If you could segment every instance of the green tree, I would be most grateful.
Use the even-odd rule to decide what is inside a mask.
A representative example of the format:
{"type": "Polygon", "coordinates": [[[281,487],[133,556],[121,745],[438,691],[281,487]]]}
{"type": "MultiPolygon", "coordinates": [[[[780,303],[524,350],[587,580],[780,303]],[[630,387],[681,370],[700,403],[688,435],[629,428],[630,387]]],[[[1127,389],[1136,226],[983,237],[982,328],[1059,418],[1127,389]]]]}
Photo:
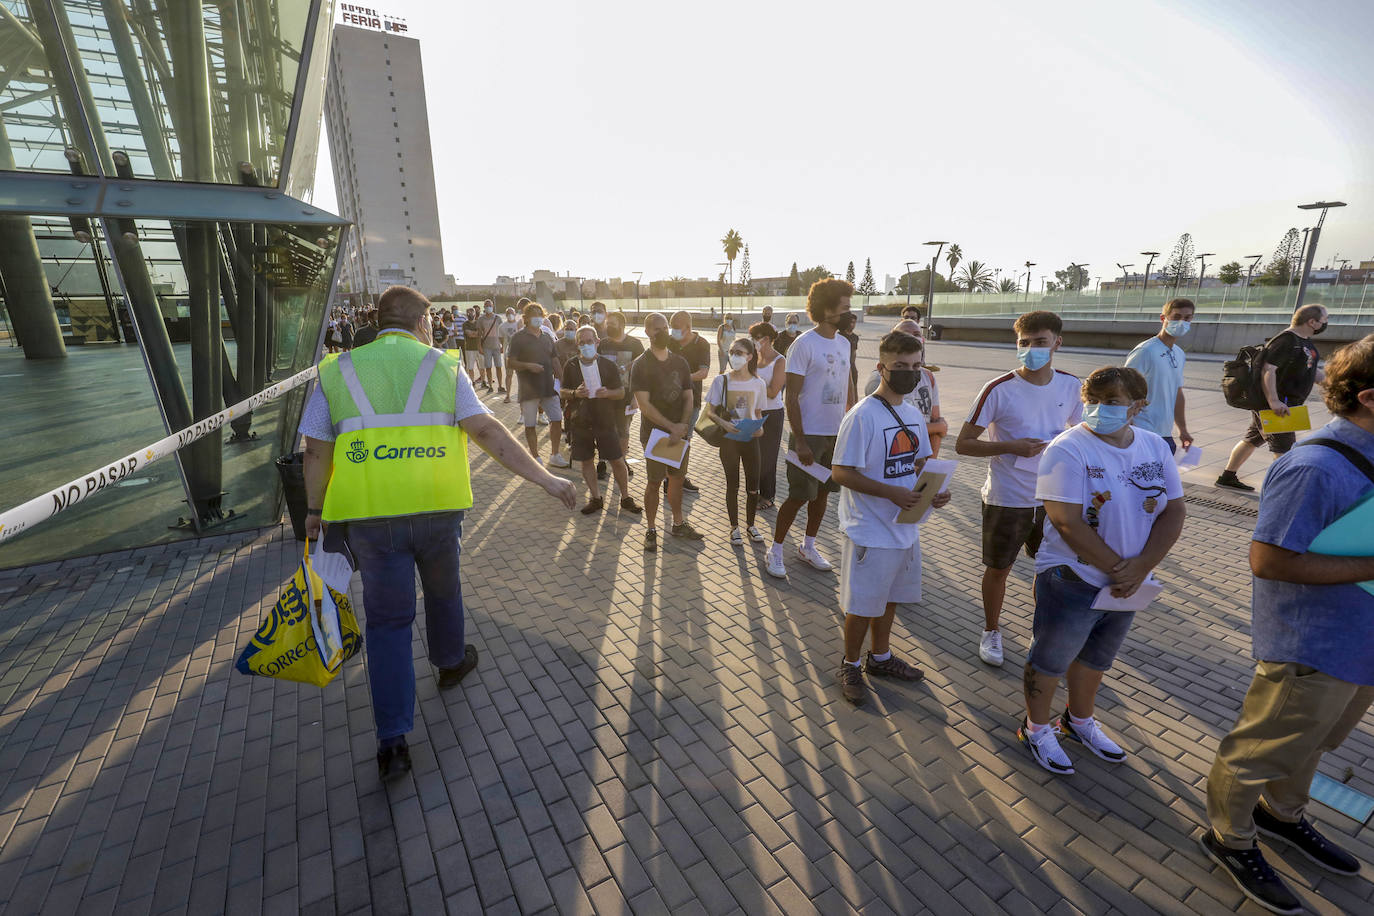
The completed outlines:
{"type": "Polygon", "coordinates": [[[724,237],[720,240],[729,265],[731,279],[733,279],[733,263],[744,245],[744,241],[739,233],[733,229],[729,229],[724,237]]]}
{"type": "Polygon", "coordinates": [[[956,285],[970,292],[977,292],[988,291],[994,288],[993,272],[984,262],[972,260],[965,264],[962,272],[956,279],[956,285]]]}
{"type": "MultiPolygon", "coordinates": [[[[904,274],[898,283],[895,291],[897,295],[907,295],[909,289],[911,296],[924,296],[927,288],[929,273],[928,267],[920,270],[904,274]]],[[[935,292],[949,292],[956,291],[958,287],[946,280],[943,275],[935,273],[935,292]]]]}
{"type": "Polygon", "coordinates": [[[1273,255],[1260,276],[1255,278],[1255,283],[1260,285],[1283,286],[1288,284],[1293,274],[1294,260],[1298,255],[1300,247],[1300,237],[1297,228],[1290,228],[1283,236],[1273,255]]]}
{"type": "Polygon", "coordinates": [[[798,265],[795,261],[791,267],[791,269],[787,283],[787,295],[792,296],[803,295],[803,290],[802,283],[798,269],[798,265]]]}
{"type": "Polygon", "coordinates": [[[1003,293],[1016,293],[1020,291],[1020,287],[1017,280],[1012,278],[1002,278],[998,285],[998,292],[1003,293]]]}
{"type": "Polygon", "coordinates": [[[963,261],[961,246],[956,243],[951,243],[946,253],[946,260],[949,265],[950,272],[949,277],[954,279],[956,267],[963,261]]]}
{"type": "Polygon", "coordinates": [[[1225,285],[1234,285],[1238,283],[1243,273],[1242,267],[1238,261],[1232,261],[1221,266],[1218,271],[1218,278],[1225,285]]]}
{"type": "Polygon", "coordinates": [[[1047,291],[1056,291],[1060,290],[1075,291],[1084,289],[1088,282],[1088,274],[1085,267],[1071,265],[1062,270],[1057,270],[1053,273],[1058,282],[1047,284],[1047,291]]]}
{"type": "Polygon", "coordinates": [[[848,264],[845,277],[845,280],[852,285],[855,283],[856,272],[855,271],[854,262],[851,260],[848,264]]]}
{"type": "Polygon", "coordinates": [[[741,265],[740,282],[741,289],[748,294],[752,281],[752,276],[749,251],[749,246],[745,244],[743,250],[741,265]]]}
{"type": "Polygon", "coordinates": [[[857,290],[861,294],[865,296],[875,295],[877,290],[871,266],[871,258],[867,258],[863,278],[857,290]]]}
{"type": "Polygon", "coordinates": [[[809,291],[810,287],[819,280],[830,278],[834,276],[829,270],[822,265],[817,266],[801,271],[800,277],[803,294],[809,291]]]}
{"type": "Polygon", "coordinates": [[[1194,243],[1190,233],[1185,232],[1178,240],[1161,270],[1164,286],[1178,288],[1192,279],[1196,258],[1194,243]]]}

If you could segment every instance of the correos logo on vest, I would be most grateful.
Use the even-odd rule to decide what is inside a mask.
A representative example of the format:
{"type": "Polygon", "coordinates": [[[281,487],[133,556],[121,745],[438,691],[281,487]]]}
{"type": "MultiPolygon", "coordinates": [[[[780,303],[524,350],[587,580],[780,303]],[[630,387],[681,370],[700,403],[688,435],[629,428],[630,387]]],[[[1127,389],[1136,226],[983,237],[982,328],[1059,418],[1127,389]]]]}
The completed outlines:
{"type": "Polygon", "coordinates": [[[368,455],[365,442],[361,439],[356,439],[350,442],[350,447],[346,454],[347,458],[353,463],[357,464],[363,462],[367,459],[368,455]]]}

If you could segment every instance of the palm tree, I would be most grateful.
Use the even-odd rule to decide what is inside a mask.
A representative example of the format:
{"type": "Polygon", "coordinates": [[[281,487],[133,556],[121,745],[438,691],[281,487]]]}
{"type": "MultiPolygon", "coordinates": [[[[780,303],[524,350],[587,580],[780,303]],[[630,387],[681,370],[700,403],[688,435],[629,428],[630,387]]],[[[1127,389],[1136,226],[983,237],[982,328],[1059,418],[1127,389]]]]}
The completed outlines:
{"type": "Polygon", "coordinates": [[[980,292],[989,291],[995,288],[992,271],[984,262],[973,260],[966,263],[960,275],[957,280],[957,284],[971,292],[980,292]]]}
{"type": "Polygon", "coordinates": [[[736,230],[731,229],[726,232],[725,237],[720,240],[729,265],[731,280],[733,280],[733,263],[736,257],[744,245],[744,240],[736,230]]]}
{"type": "Polygon", "coordinates": [[[950,280],[954,279],[956,266],[962,261],[962,248],[956,243],[952,243],[949,247],[946,256],[950,271],[950,280]]]}
{"type": "Polygon", "coordinates": [[[1009,278],[1003,278],[998,285],[998,292],[1003,293],[1016,293],[1020,291],[1020,287],[1016,279],[1009,278]]]}

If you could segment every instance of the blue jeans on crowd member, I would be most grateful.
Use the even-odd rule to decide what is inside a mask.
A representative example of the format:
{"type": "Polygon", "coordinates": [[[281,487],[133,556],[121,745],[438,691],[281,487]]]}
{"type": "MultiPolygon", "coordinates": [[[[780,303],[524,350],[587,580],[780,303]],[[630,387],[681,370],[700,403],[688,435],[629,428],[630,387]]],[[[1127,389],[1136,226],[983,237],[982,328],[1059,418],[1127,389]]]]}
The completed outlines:
{"type": "Polygon", "coordinates": [[[365,642],[375,725],[380,747],[395,745],[413,728],[415,697],[415,674],[412,656],[412,627],[416,614],[415,574],[417,567],[424,594],[429,661],[437,668],[458,667],[465,654],[464,617],[460,580],[460,555],[463,512],[445,512],[347,524],[347,542],[361,574],[365,617],[365,642]]]}
{"type": "Polygon", "coordinates": [[[1111,668],[1134,619],[1134,612],[1093,610],[1091,606],[1101,588],[1084,581],[1065,564],[1037,573],[1034,582],[1033,640],[1027,658],[1028,664],[1041,674],[1062,677],[1074,661],[1094,670],[1106,671],[1111,668]]]}

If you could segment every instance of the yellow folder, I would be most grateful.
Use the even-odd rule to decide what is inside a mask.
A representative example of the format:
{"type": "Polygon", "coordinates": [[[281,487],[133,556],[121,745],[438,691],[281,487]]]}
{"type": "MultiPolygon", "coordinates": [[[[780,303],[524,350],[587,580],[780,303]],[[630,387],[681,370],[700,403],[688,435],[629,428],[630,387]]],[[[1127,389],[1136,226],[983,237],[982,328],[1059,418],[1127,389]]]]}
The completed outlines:
{"type": "Polygon", "coordinates": [[[1262,432],[1266,434],[1271,434],[1311,430],[1311,425],[1308,409],[1305,405],[1292,406],[1288,415],[1280,417],[1272,410],[1259,410],[1262,432]]]}

